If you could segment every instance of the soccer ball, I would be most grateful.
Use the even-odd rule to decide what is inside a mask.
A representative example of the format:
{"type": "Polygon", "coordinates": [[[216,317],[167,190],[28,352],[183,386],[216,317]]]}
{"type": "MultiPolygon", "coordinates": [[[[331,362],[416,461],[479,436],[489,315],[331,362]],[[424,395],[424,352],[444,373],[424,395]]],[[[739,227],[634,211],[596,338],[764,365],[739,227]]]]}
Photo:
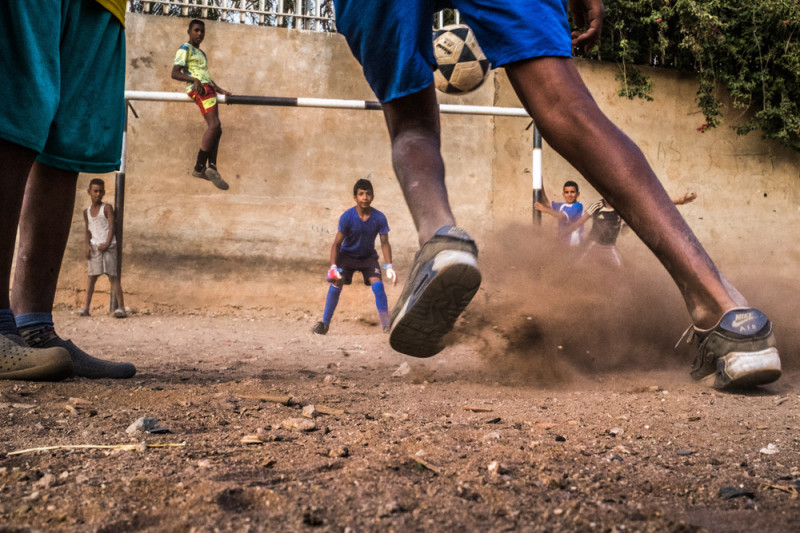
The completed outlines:
{"type": "Polygon", "coordinates": [[[433,48],[438,67],[434,72],[434,80],[436,88],[444,93],[455,94],[469,92],[479,88],[486,78],[490,67],[490,63],[483,53],[472,31],[468,26],[461,24],[444,26],[433,33],[433,48]]]}

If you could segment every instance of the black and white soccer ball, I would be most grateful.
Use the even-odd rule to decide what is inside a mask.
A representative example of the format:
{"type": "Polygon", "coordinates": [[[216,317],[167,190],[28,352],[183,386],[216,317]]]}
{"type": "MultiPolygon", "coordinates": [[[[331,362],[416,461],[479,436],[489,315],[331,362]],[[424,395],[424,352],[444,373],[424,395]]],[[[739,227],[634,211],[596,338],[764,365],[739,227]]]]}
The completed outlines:
{"type": "Polygon", "coordinates": [[[433,32],[433,48],[438,67],[434,72],[434,80],[436,88],[440,91],[450,94],[458,94],[472,91],[480,87],[488,75],[490,64],[483,53],[472,31],[468,26],[461,24],[456,24],[443,27],[433,32]]]}

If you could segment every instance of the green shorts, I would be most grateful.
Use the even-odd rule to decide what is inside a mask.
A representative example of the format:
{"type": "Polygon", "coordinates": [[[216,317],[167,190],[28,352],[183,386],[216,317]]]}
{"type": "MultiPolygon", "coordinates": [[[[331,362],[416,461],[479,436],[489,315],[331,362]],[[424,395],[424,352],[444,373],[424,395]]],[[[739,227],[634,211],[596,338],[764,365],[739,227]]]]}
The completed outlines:
{"type": "Polygon", "coordinates": [[[40,162],[62,170],[95,173],[104,173],[119,169],[125,115],[124,87],[125,81],[125,32],[119,20],[97,2],[82,0],[40,0],[4,1],[0,2],[0,72],[4,76],[0,88],[0,138],[36,151],[40,162]]]}

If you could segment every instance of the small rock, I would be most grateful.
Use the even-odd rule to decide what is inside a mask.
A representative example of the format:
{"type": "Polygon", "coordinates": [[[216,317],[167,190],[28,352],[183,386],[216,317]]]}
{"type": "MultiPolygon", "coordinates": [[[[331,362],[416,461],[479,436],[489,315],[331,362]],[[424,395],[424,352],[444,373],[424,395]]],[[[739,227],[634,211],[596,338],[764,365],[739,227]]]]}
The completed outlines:
{"type": "Polygon", "coordinates": [[[766,447],[761,449],[760,452],[762,454],[770,455],[779,453],[780,451],[776,444],[770,443],[766,447]]]}
{"type": "Polygon", "coordinates": [[[565,437],[560,435],[556,435],[555,437],[555,441],[558,442],[566,442],[566,438],[565,437]]]}
{"type": "Polygon", "coordinates": [[[344,458],[349,456],[349,451],[347,447],[339,447],[335,448],[329,449],[328,456],[332,458],[344,458]]]}
{"type": "Polygon", "coordinates": [[[52,473],[47,473],[34,484],[47,489],[56,484],[56,478],[52,473]]]}
{"type": "Polygon", "coordinates": [[[501,437],[500,433],[495,431],[483,435],[482,439],[485,441],[489,440],[500,439],[501,437]]]}
{"type": "Polygon", "coordinates": [[[158,419],[151,417],[140,417],[126,429],[126,434],[133,435],[139,433],[169,433],[169,430],[158,426],[158,419]]]}
{"type": "Polygon", "coordinates": [[[677,452],[679,456],[689,456],[693,454],[693,451],[691,450],[680,450],[677,452]]]}
{"type": "Polygon", "coordinates": [[[411,369],[408,363],[407,362],[403,362],[395,371],[392,375],[392,377],[401,377],[406,375],[410,373],[411,369]]]}
{"type": "Polygon", "coordinates": [[[615,437],[623,434],[624,430],[621,428],[616,427],[618,428],[613,428],[609,430],[608,429],[608,434],[613,437],[615,437]]]}
{"type": "Polygon", "coordinates": [[[301,431],[312,431],[317,428],[316,423],[312,420],[304,418],[290,418],[281,422],[281,427],[288,430],[301,431]]]}
{"type": "Polygon", "coordinates": [[[203,460],[198,461],[198,467],[201,468],[205,469],[210,467],[212,465],[211,464],[210,460],[206,459],[201,459],[203,460]]]}
{"type": "Polygon", "coordinates": [[[82,484],[86,483],[89,479],[87,475],[82,474],[78,474],[75,478],[75,483],[78,484],[82,484]]]}
{"type": "Polygon", "coordinates": [[[317,415],[318,413],[314,405],[307,405],[305,406],[304,406],[301,413],[303,417],[311,419],[314,419],[317,415]]]}

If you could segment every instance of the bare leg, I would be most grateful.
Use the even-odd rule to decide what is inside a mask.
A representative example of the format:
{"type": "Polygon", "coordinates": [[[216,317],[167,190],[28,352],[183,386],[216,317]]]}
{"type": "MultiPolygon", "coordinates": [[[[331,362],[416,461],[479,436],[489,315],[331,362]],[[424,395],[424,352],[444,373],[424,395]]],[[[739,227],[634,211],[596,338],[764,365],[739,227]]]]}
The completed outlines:
{"type": "Polygon", "coordinates": [[[736,300],[738,293],[729,292],[718,271],[674,205],[637,146],[602,113],[583,82],[572,60],[564,58],[540,58],[508,65],[506,69],[513,86],[524,105],[534,119],[543,136],[554,149],[568,160],[614,207],[664,265],[681,291],[694,324],[702,328],[712,327],[725,312],[746,302],[736,300]]]}
{"type": "Polygon", "coordinates": [[[214,108],[204,116],[207,126],[201,142],[201,149],[210,153],[217,148],[222,133],[221,124],[217,108],[214,108]]]}
{"type": "Polygon", "coordinates": [[[0,309],[10,309],[9,295],[11,268],[15,248],[17,231],[26,183],[30,169],[34,162],[36,155],[33,151],[0,139],[0,159],[4,168],[0,176],[0,187],[3,191],[0,195],[0,309]]]}
{"type": "Polygon", "coordinates": [[[120,278],[115,276],[108,275],[109,282],[117,303],[117,308],[124,310],[125,306],[123,297],[123,293],[121,285],[120,278]]]}
{"type": "Polygon", "coordinates": [[[95,288],[96,282],[99,276],[88,276],[87,292],[86,296],[86,300],[84,308],[88,311],[90,310],[90,306],[95,288]]]}
{"type": "Polygon", "coordinates": [[[420,244],[424,243],[442,226],[456,224],[449,204],[444,175],[445,171],[440,151],[440,133],[439,112],[433,85],[423,91],[383,104],[383,109],[392,145],[392,159],[395,172],[417,229],[420,244]]]}
{"type": "Polygon", "coordinates": [[[51,313],[58,277],[71,226],[78,173],[61,170],[36,162],[31,170],[25,194],[19,225],[20,241],[12,297],[12,307],[16,315],[38,312],[51,313]]]}

